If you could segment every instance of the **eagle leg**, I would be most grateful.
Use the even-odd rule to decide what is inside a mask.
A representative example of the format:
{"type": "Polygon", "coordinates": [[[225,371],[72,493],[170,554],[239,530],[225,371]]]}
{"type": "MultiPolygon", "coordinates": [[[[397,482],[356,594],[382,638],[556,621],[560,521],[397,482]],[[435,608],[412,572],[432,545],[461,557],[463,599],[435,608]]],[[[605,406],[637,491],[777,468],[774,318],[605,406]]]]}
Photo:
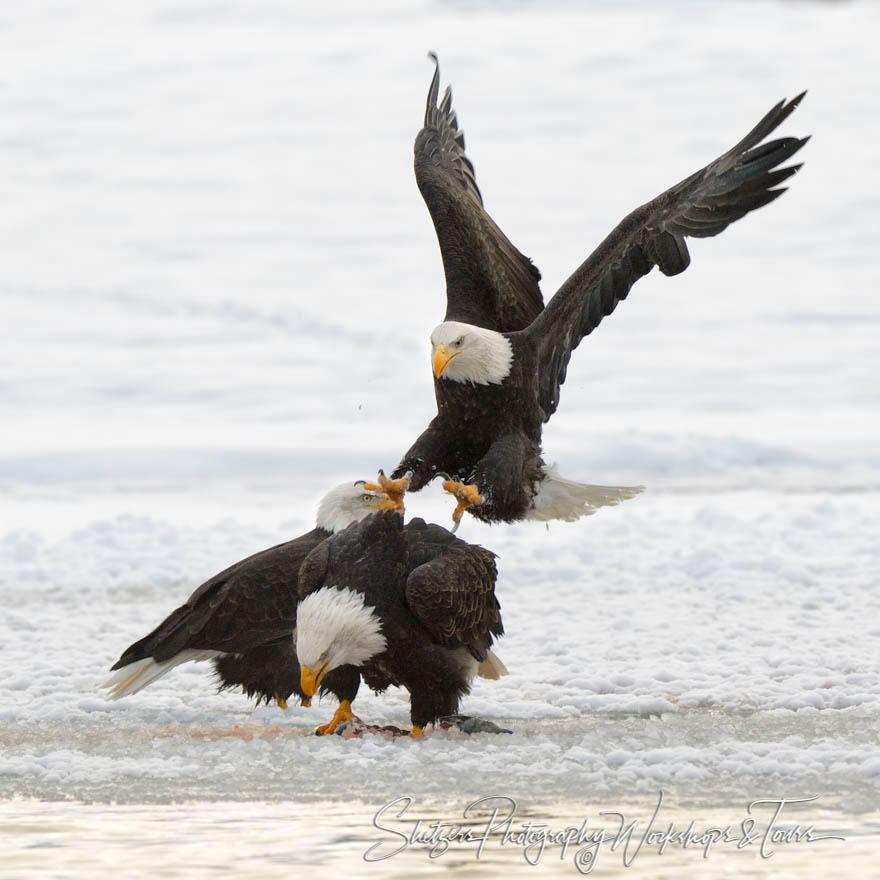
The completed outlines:
{"type": "Polygon", "coordinates": [[[423,728],[417,725],[413,725],[410,734],[409,733],[410,738],[423,738],[423,728]]]}
{"type": "Polygon", "coordinates": [[[410,484],[411,478],[411,472],[407,472],[402,478],[393,480],[385,476],[384,472],[380,468],[376,483],[368,482],[364,482],[364,488],[373,491],[381,491],[394,503],[398,510],[404,511],[403,497],[410,484]]]}
{"type": "Polygon", "coordinates": [[[276,704],[280,709],[284,710],[288,710],[288,702],[276,692],[272,693],[276,704]]]}
{"type": "Polygon", "coordinates": [[[453,513],[452,518],[457,527],[465,510],[472,505],[483,503],[484,498],[480,495],[478,487],[474,484],[464,484],[460,482],[451,480],[445,480],[442,485],[443,489],[451,494],[457,499],[458,503],[453,513]]]}
{"type": "Polygon", "coordinates": [[[351,710],[351,705],[349,700],[342,700],[330,722],[316,728],[315,734],[319,736],[333,733],[338,726],[345,721],[355,720],[359,720],[351,710]]]}

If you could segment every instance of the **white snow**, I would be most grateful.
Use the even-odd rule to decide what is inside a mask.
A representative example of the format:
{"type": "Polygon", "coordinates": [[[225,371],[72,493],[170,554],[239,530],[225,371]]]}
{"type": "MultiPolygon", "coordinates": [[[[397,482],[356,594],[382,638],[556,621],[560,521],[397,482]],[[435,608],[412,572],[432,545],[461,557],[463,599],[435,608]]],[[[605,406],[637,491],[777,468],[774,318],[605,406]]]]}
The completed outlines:
{"type": "MultiPolygon", "coordinates": [[[[499,791],[538,800],[638,798],[663,790],[718,806],[775,793],[822,796],[823,807],[876,808],[880,781],[880,467],[877,116],[879,7],[865,3],[409,4],[224,4],[176,2],[19,6],[0,14],[3,187],[0,349],[0,659],[0,797],[146,802],[203,799],[385,799],[415,788],[448,801],[499,791]],[[254,709],[240,693],[215,694],[207,664],[181,666],[139,694],[111,703],[96,689],[112,663],[208,577],[241,557],[312,528],[317,500],[333,484],[390,469],[433,414],[428,334],[444,314],[443,276],[432,225],[412,179],[411,152],[432,71],[426,50],[438,51],[488,209],[510,238],[542,268],[547,297],[625,213],[729,148],[780,98],[811,90],[780,134],[814,134],[786,196],[712,240],[693,242],[691,268],[673,280],[652,273],[576,352],[544,448],[571,480],[648,486],[645,494],[576,523],[488,528],[467,517],[459,534],[498,552],[505,635],[496,649],[511,673],[498,681],[477,680],[462,708],[513,729],[513,736],[433,734],[420,741],[299,736],[329,718],[335,706],[254,709]]],[[[354,709],[367,721],[408,722],[407,694],[361,692],[354,709]]],[[[409,513],[447,523],[453,505],[435,486],[409,499],[409,513]]]]}

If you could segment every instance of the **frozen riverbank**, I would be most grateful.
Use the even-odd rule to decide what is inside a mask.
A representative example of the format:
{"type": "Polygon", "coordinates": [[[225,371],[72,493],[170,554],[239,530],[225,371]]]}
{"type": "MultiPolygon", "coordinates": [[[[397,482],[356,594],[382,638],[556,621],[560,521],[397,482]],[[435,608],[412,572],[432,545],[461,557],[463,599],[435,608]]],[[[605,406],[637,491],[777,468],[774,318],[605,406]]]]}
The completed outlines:
{"type": "MultiPolygon", "coordinates": [[[[0,573],[6,582],[7,632],[3,658],[12,673],[0,681],[3,751],[0,757],[0,794],[15,796],[134,802],[196,798],[301,799],[393,794],[414,784],[434,795],[478,795],[506,784],[511,794],[570,799],[587,791],[621,797],[663,789],[713,805],[780,788],[789,796],[822,794],[844,809],[871,809],[880,785],[877,657],[865,649],[878,637],[877,552],[871,511],[878,505],[875,493],[651,492],[580,524],[524,525],[501,530],[466,522],[462,533],[500,553],[499,593],[508,634],[498,646],[511,674],[498,682],[477,681],[462,710],[501,722],[515,731],[514,736],[436,736],[423,742],[302,738],[301,734],[328,718],[333,705],[257,710],[238,693],[215,694],[209,665],[181,667],[139,695],[107,703],[97,688],[121,650],[152,627],[203,579],[235,559],[307,528],[305,522],[279,519],[288,499],[268,492],[227,497],[230,513],[219,521],[197,504],[183,511],[175,494],[132,494],[113,502],[128,513],[91,521],[58,538],[32,529],[8,533],[0,544],[0,573]],[[189,524],[154,513],[164,506],[189,524]],[[236,724],[251,738],[227,736],[236,724]]],[[[364,690],[354,706],[364,719],[408,723],[407,694],[397,689],[379,698],[364,690]]],[[[412,497],[412,506],[449,514],[440,494],[412,497]]],[[[89,499],[41,504],[58,515],[89,499]]]]}

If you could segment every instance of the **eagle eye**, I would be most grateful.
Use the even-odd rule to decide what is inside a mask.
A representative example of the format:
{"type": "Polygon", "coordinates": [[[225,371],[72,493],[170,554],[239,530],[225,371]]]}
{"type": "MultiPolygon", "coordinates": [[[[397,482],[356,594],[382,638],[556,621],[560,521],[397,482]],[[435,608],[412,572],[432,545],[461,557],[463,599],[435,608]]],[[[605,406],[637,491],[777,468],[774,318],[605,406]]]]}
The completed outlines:
{"type": "Polygon", "coordinates": [[[461,336],[453,343],[456,347],[461,347],[463,344],[464,338],[465,337],[461,336]]]}
{"type": "Polygon", "coordinates": [[[373,500],[373,496],[369,494],[364,494],[361,496],[361,500],[365,502],[369,502],[373,500]]]}

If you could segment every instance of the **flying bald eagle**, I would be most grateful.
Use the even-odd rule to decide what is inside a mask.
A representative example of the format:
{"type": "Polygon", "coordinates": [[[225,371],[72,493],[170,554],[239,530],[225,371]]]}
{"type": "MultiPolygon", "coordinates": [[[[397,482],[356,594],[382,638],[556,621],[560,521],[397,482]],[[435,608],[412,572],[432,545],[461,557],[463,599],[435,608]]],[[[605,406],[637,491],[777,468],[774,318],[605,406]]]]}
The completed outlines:
{"type": "Polygon", "coordinates": [[[412,470],[411,491],[417,491],[441,473],[448,478],[444,486],[460,500],[453,517],[457,523],[464,508],[486,522],[532,519],[575,519],[599,506],[630,497],[642,488],[590,487],[564,480],[544,464],[541,454],[542,427],[556,410],[571,353],[627,295],[633,284],[656,265],[667,276],[685,271],[690,260],[685,238],[714,236],[751,211],[773,201],[787,189],[778,185],[796,172],[800,164],[777,169],[809,140],[787,137],[761,144],[796,108],[804,95],[778,104],[731,150],[627,216],[543,306],[538,269],[514,247],[485,211],[448,89],[438,106],[439,65],[430,85],[423,128],[415,140],[415,174],[438,235],[447,284],[446,318],[431,334],[437,416],[404,456],[392,478],[412,470]]]}
{"type": "MultiPolygon", "coordinates": [[[[308,554],[325,539],[373,513],[400,504],[399,499],[391,498],[377,485],[361,481],[345,483],[328,492],[318,507],[316,528],[295,539],[260,552],[234,564],[203,584],[153,631],[129,647],[111,669],[116,672],[105,684],[113,700],[137,692],[182,663],[212,659],[222,689],[238,686],[258,703],[274,699],[283,709],[293,693],[308,705],[308,699],[300,689],[301,674],[292,634],[297,622],[297,585],[300,566],[308,554]]],[[[356,668],[342,666],[323,682],[323,689],[350,703],[355,697],[361,680],[356,668]]]]}
{"type": "MultiPolygon", "coordinates": [[[[494,637],[503,634],[499,605],[494,593],[496,570],[494,553],[460,540],[445,528],[415,518],[404,527],[402,513],[389,509],[361,521],[323,542],[305,558],[300,574],[296,650],[302,665],[301,691],[310,696],[332,673],[348,666],[357,668],[368,685],[378,692],[393,684],[406,687],[411,696],[412,736],[421,736],[423,728],[443,716],[455,713],[475,674],[495,679],[507,671],[490,649],[494,637]]],[[[343,703],[333,720],[337,723],[353,718],[350,705],[343,703]]]]}

